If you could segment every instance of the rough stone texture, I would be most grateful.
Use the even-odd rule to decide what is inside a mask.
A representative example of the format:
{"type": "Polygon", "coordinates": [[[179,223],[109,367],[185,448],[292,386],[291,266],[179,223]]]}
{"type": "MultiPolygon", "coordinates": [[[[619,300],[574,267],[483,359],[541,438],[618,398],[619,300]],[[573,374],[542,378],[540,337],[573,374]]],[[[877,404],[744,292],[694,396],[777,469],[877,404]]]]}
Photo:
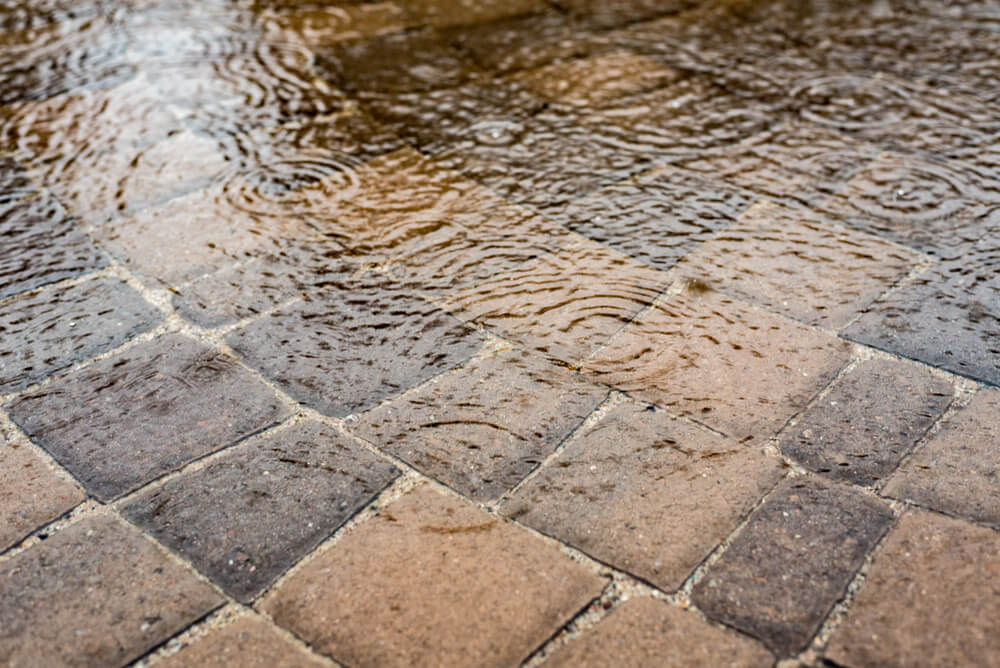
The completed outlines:
{"type": "Polygon", "coordinates": [[[0,663],[9,666],[76,666],[100,668],[122,666],[139,657],[223,603],[222,597],[166,555],[162,549],[115,517],[103,515],[82,520],[0,565],[0,663]]]}
{"type": "Polygon", "coordinates": [[[639,598],[626,601],[597,626],[553,653],[545,663],[554,667],[617,666],[624,668],[666,665],[678,668],[699,668],[705,666],[763,668],[772,666],[774,658],[767,649],[750,639],[706,622],[695,613],[684,611],[652,598],[639,598]]]}
{"type": "Polygon", "coordinates": [[[832,336],[757,310],[704,289],[700,283],[692,283],[686,290],[649,310],[620,333],[588,363],[585,370],[601,381],[620,388],[640,398],[688,415],[739,440],[751,438],[760,443],[775,434],[783,424],[825,386],[848,361],[848,346],[832,336]]]}
{"type": "Polygon", "coordinates": [[[997,446],[1000,435],[1000,389],[982,389],[972,400],[968,406],[961,409],[944,423],[941,429],[919,448],[890,479],[883,493],[889,496],[909,500],[923,506],[983,523],[1000,529],[1000,450],[997,446]]]}
{"type": "Polygon", "coordinates": [[[162,313],[149,304],[131,287],[118,279],[100,279],[65,288],[55,288],[0,304],[0,394],[21,390],[61,370],[115,348],[137,335],[150,329],[162,320],[162,313]]]}
{"type": "Polygon", "coordinates": [[[281,420],[288,413],[275,394],[229,357],[183,336],[166,335],[54,381],[43,390],[21,397],[9,406],[10,416],[32,439],[72,473],[92,495],[105,502],[126,493],[201,456],[217,450],[281,420]]]}
{"type": "Polygon", "coordinates": [[[424,487],[392,503],[297,571],[259,605],[279,623],[320,651],[345,664],[362,667],[424,665],[447,666],[518,664],[600,592],[604,581],[536,537],[491,515],[424,487]],[[392,556],[385,559],[372,559],[375,553],[392,556]]]}
{"type": "Polygon", "coordinates": [[[698,564],[727,537],[782,475],[779,461],[715,434],[640,405],[629,403],[617,407],[601,421],[575,437],[547,467],[517,491],[503,509],[503,513],[575,547],[608,564],[631,573],[668,592],[678,589],[698,564]]]}
{"type": "Polygon", "coordinates": [[[276,630],[256,616],[244,615],[220,629],[214,629],[205,636],[197,639],[177,653],[156,664],[164,668],[319,668],[329,665],[284,637],[276,630]]]}
{"type": "Polygon", "coordinates": [[[689,279],[701,281],[731,295],[741,297],[809,324],[835,329],[844,327],[869,305],[901,279],[920,261],[920,256],[872,236],[837,226],[822,218],[771,203],[760,203],[750,208],[737,222],[691,252],[677,266],[678,273],[689,279]]]}
{"type": "Polygon", "coordinates": [[[781,433],[780,444],[781,451],[811,469],[827,476],[862,485],[872,486],[885,479],[948,407],[954,395],[952,384],[915,364],[894,360],[876,359],[862,362],[834,384],[829,393],[798,417],[795,426],[781,433]]]}
{"type": "Polygon", "coordinates": [[[144,492],[121,509],[123,515],[185,558],[234,597],[248,603],[364,505],[399,473],[395,468],[330,427],[318,423],[302,422],[273,436],[259,437],[223,455],[201,469],[171,480],[159,488],[144,492]]]}
{"type": "Polygon", "coordinates": [[[1000,609],[1000,534],[928,512],[910,511],[903,515],[880,549],[873,565],[844,620],[832,635],[826,656],[842,665],[931,667],[936,666],[994,666],[1000,656],[1000,633],[996,633],[1000,609]]]}
{"type": "Polygon", "coordinates": [[[832,607],[843,594],[868,553],[890,525],[892,518],[889,508],[853,489],[810,476],[787,479],[751,517],[748,523],[694,589],[693,598],[697,606],[709,616],[759,638],[780,655],[792,654],[804,648],[832,607]]]}
{"type": "Polygon", "coordinates": [[[6,436],[0,446],[0,552],[14,545],[35,529],[56,519],[83,501],[86,497],[82,490],[65,477],[59,475],[44,461],[23,444],[6,436]]]}
{"type": "Polygon", "coordinates": [[[594,242],[582,241],[576,246],[522,265],[514,270],[497,276],[454,296],[444,306],[463,319],[471,320],[521,344],[556,359],[571,363],[579,362],[604,343],[656,297],[670,283],[668,275],[643,266],[594,242]]]}
{"type": "Polygon", "coordinates": [[[248,363],[270,378],[297,400],[330,416],[341,417],[369,407],[387,397],[407,389],[468,359],[481,346],[481,338],[449,315],[416,296],[378,277],[326,290],[315,298],[279,310],[231,334],[226,340],[248,363]]]}
{"type": "Polygon", "coordinates": [[[587,382],[573,371],[538,360],[523,352],[509,351],[484,360],[476,360],[420,389],[362,415],[352,431],[431,476],[476,499],[486,501],[497,498],[527,476],[575,428],[592,412],[607,394],[606,389],[587,382]]]}

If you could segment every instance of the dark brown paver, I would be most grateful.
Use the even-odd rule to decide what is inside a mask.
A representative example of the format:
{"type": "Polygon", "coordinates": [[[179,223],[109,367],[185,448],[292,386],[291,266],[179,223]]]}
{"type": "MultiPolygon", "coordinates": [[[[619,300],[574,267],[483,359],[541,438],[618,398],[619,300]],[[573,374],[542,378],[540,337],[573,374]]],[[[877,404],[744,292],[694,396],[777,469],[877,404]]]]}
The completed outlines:
{"type": "Polygon", "coordinates": [[[69,480],[53,471],[48,464],[16,440],[11,441],[5,437],[0,447],[0,552],[11,547],[37,528],[56,519],[83,501],[86,497],[82,490],[69,480]]]}
{"type": "Polygon", "coordinates": [[[398,474],[398,470],[330,427],[318,423],[302,422],[271,437],[259,437],[208,464],[205,468],[174,478],[158,489],[143,492],[121,510],[123,515],[185,558],[239,601],[249,602],[365,504],[398,474]]]}
{"type": "Polygon", "coordinates": [[[781,434],[781,451],[811,469],[831,477],[858,484],[871,486],[886,478],[951,403],[953,396],[952,384],[917,365],[901,361],[877,359],[863,362],[835,382],[829,393],[798,417],[795,426],[781,434]]]}
{"type": "Polygon", "coordinates": [[[106,502],[185,464],[278,422],[288,413],[275,394],[231,358],[181,335],[165,335],[61,378],[40,391],[21,397],[7,407],[11,417],[31,438],[71,472],[91,494],[106,502]]]}
{"type": "Polygon", "coordinates": [[[115,348],[137,335],[151,329],[163,319],[162,313],[144,300],[139,293],[118,279],[98,279],[69,287],[55,288],[31,295],[26,295],[0,305],[0,332],[4,336],[0,348],[0,392],[7,393],[21,390],[61,370],[115,348]]]}
{"type": "Polygon", "coordinates": [[[359,667],[417,665],[455,666],[476,665],[503,666],[519,663],[600,592],[604,582],[542,540],[490,514],[424,487],[394,502],[304,566],[266,598],[260,606],[281,625],[340,662],[359,667]]]}
{"type": "Polygon", "coordinates": [[[718,561],[710,567],[693,592],[694,601],[708,616],[758,637],[780,655],[792,654],[804,648],[829,611],[843,594],[868,553],[890,525],[892,516],[888,507],[851,488],[810,476],[785,480],[752,516],[718,561]]]}
{"type": "Polygon", "coordinates": [[[629,403],[619,407],[575,438],[545,469],[519,489],[503,509],[503,513],[668,591],[677,590],[698,564],[727,537],[782,475],[780,461],[656,410],[629,403]]]}
{"type": "Polygon", "coordinates": [[[593,242],[583,241],[571,248],[524,264],[514,270],[494,277],[456,295],[445,306],[462,319],[471,320],[553,358],[572,363],[581,361],[619,330],[656,297],[671,282],[668,275],[641,265],[614,251],[593,242]]]}
{"type": "Polygon", "coordinates": [[[585,369],[600,381],[627,391],[636,397],[688,415],[739,440],[750,438],[762,442],[776,433],[785,421],[806,405],[815,394],[825,387],[848,361],[848,348],[842,341],[818,331],[760,311],[714,293],[695,283],[683,292],[652,308],[620,333],[586,365],[585,369]]]}
{"type": "Polygon", "coordinates": [[[896,498],[906,499],[923,506],[983,523],[1000,529],[1000,452],[996,446],[1000,435],[1000,389],[983,389],[973,398],[969,405],[961,409],[943,424],[941,430],[929,438],[887,483],[883,494],[896,498]]]}
{"type": "Polygon", "coordinates": [[[924,511],[910,511],[903,515],[880,549],[874,563],[842,624],[834,632],[825,655],[840,665],[932,667],[936,666],[995,666],[1000,656],[1000,633],[996,632],[1000,609],[1000,535],[993,531],[924,511]]]}
{"type": "Polygon", "coordinates": [[[113,516],[97,516],[80,521],[0,565],[0,663],[9,666],[92,666],[96,668],[124,666],[222,604],[224,599],[173,560],[153,542],[113,516]]]}
{"type": "Polygon", "coordinates": [[[591,413],[607,394],[607,389],[588,383],[573,371],[538,360],[523,352],[509,351],[485,360],[475,360],[416,392],[400,398],[363,415],[352,431],[431,476],[478,500],[495,499],[521,481],[575,428],[591,413]]]}
{"type": "Polygon", "coordinates": [[[555,668],[564,667],[602,666],[639,667],[658,665],[680,668],[699,668],[705,666],[752,667],[763,668],[772,666],[774,658],[767,649],[745,636],[714,626],[700,618],[696,613],[684,611],[652,598],[640,598],[626,601],[597,626],[552,654],[545,663],[555,668]]]}
{"type": "Polygon", "coordinates": [[[299,401],[328,415],[341,417],[371,406],[384,398],[403,391],[468,359],[482,346],[480,337],[449,315],[413,294],[380,278],[368,280],[328,289],[315,298],[280,309],[229,335],[227,341],[245,360],[299,401]]]}
{"type": "Polygon", "coordinates": [[[536,13],[549,8],[549,4],[543,0],[482,0],[473,4],[459,0],[397,0],[397,4],[403,8],[413,23],[444,27],[482,23],[519,15],[536,13]]]}
{"type": "Polygon", "coordinates": [[[318,668],[329,665],[304,649],[295,645],[276,630],[258,617],[245,615],[219,629],[214,629],[205,636],[197,639],[177,653],[156,664],[165,668],[318,668]]]}
{"type": "Polygon", "coordinates": [[[921,259],[920,255],[885,242],[879,238],[834,225],[826,220],[772,203],[758,203],[745,212],[738,222],[694,250],[678,264],[677,271],[686,278],[705,282],[728,294],[741,297],[809,324],[835,329],[844,327],[863,310],[908,273],[921,259]]]}

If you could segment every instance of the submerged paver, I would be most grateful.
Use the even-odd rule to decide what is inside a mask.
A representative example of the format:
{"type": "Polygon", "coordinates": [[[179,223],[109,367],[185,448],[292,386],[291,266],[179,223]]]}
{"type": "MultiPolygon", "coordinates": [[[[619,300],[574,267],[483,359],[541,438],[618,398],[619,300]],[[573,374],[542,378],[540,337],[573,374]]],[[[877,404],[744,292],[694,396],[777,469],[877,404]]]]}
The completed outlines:
{"type": "Polygon", "coordinates": [[[350,430],[429,475],[476,499],[487,501],[498,497],[521,481],[553,451],[572,430],[578,427],[607,394],[606,388],[591,384],[570,369],[550,364],[519,351],[508,351],[487,359],[475,360],[423,387],[362,415],[350,430]]]}
{"type": "Polygon", "coordinates": [[[557,667],[604,666],[640,667],[654,665],[667,665],[679,668],[695,668],[703,666],[726,666],[752,668],[770,667],[775,659],[768,650],[753,640],[707,622],[695,613],[677,608],[656,599],[647,597],[628,600],[612,611],[608,617],[576,639],[552,653],[545,664],[557,667]]]}
{"type": "Polygon", "coordinates": [[[178,652],[157,663],[164,668],[207,668],[215,666],[229,666],[236,668],[318,668],[329,665],[305,649],[295,644],[258,617],[245,615],[219,629],[213,629],[203,637],[197,638],[178,652]]]}
{"type": "Polygon", "coordinates": [[[103,278],[66,287],[55,286],[39,293],[28,295],[0,304],[0,331],[5,337],[0,346],[0,394],[21,390],[73,365],[116,348],[135,336],[151,329],[163,319],[163,314],[149,303],[133,288],[119,279],[103,278]]]}
{"type": "Polygon", "coordinates": [[[422,487],[386,506],[295,572],[258,605],[278,623],[337,661],[358,666],[389,666],[423,664],[458,666],[472,664],[504,666],[520,662],[602,591],[604,580],[537,537],[459,500],[422,487]],[[376,552],[391,555],[391,559],[371,559],[376,552]]]}
{"type": "Polygon", "coordinates": [[[995,624],[1000,609],[1000,535],[993,531],[924,511],[907,511],[883,543],[846,617],[833,633],[825,656],[842,665],[917,666],[965,665],[995,665],[1000,654],[1000,637],[995,624]]]}
{"type": "Polygon", "coordinates": [[[168,556],[163,549],[119,519],[109,515],[99,515],[79,521],[0,565],[0,663],[12,666],[124,666],[221,605],[224,599],[193,573],[168,556]]]}
{"type": "Polygon", "coordinates": [[[519,489],[503,507],[502,512],[619,569],[624,570],[667,591],[678,590],[692,571],[724,540],[782,475],[780,462],[730,440],[646,406],[626,402],[574,438],[546,467],[519,489]]]}
{"type": "Polygon", "coordinates": [[[1000,390],[989,388],[980,391],[967,406],[961,408],[942,424],[942,428],[923,443],[887,483],[884,494],[896,498],[905,499],[936,510],[986,524],[1000,530],[1000,454],[996,446],[1000,433],[1000,390]]]}
{"type": "Polygon", "coordinates": [[[827,476],[861,485],[872,486],[886,479],[951,403],[954,393],[952,383],[915,364],[897,360],[875,359],[862,362],[832,384],[830,391],[800,415],[795,424],[780,435],[780,451],[811,469],[827,476]]]}
{"type": "Polygon", "coordinates": [[[189,338],[175,334],[164,335],[55,380],[42,390],[22,396],[7,407],[11,417],[35,443],[42,447],[75,476],[91,494],[103,501],[114,499],[197,458],[220,449],[280,421],[289,412],[273,391],[243,368],[235,360],[189,338]]]}
{"type": "Polygon", "coordinates": [[[706,615],[757,637],[781,655],[791,654],[804,648],[832,607],[844,594],[849,583],[869,552],[889,527],[893,517],[888,506],[852,488],[809,476],[787,479],[769,496],[727,548],[718,561],[710,566],[694,589],[693,601],[706,615]]]}
{"type": "Polygon", "coordinates": [[[122,508],[122,514],[172,549],[188,558],[197,568],[240,601],[249,602],[364,505],[399,473],[394,467],[330,427],[315,422],[301,422],[273,436],[258,437],[200,468],[141,494],[122,508]]]}

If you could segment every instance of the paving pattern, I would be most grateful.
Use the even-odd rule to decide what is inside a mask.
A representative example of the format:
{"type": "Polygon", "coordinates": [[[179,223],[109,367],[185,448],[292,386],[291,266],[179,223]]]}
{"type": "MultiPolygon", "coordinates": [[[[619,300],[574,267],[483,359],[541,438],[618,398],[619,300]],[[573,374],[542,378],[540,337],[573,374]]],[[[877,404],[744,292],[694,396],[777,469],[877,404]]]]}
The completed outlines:
{"type": "Polygon", "coordinates": [[[64,666],[1000,666],[1000,5],[994,0],[933,1],[749,0],[0,0],[0,666],[64,666]]]}

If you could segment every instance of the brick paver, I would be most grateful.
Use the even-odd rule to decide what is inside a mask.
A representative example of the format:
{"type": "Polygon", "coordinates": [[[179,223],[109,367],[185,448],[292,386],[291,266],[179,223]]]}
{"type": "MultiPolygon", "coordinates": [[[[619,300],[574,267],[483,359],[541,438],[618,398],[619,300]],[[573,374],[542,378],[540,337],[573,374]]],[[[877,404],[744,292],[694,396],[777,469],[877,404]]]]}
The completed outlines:
{"type": "Polygon", "coordinates": [[[904,514],[883,545],[847,616],[831,637],[828,657],[843,665],[902,666],[995,665],[1000,654],[1000,637],[997,633],[996,620],[1000,610],[1000,536],[995,532],[928,512],[911,511],[904,514]]]}
{"type": "Polygon", "coordinates": [[[667,665],[679,668],[694,668],[702,666],[723,666],[753,668],[771,667],[775,659],[769,651],[751,639],[713,625],[698,617],[696,613],[681,610],[652,598],[640,598],[626,601],[596,627],[552,654],[544,665],[557,667],[604,666],[640,667],[654,665],[667,665]]]}
{"type": "Polygon", "coordinates": [[[8,406],[9,414],[28,436],[70,471],[91,494],[104,501],[113,499],[189,462],[281,421],[288,412],[274,393],[231,358],[181,335],[166,335],[53,381],[43,390],[23,396],[8,406]]]}
{"type": "Polygon", "coordinates": [[[782,474],[778,462],[737,443],[647,407],[628,403],[616,408],[578,436],[544,470],[519,489],[502,511],[603,561],[670,591],[678,589],[696,566],[737,526],[782,474]]]}
{"type": "Polygon", "coordinates": [[[954,394],[952,384],[915,364],[894,360],[876,359],[862,362],[833,384],[830,391],[797,418],[795,426],[780,434],[781,451],[811,469],[827,476],[868,486],[883,482],[950,404],[954,394]]]}
{"type": "Polygon", "coordinates": [[[301,422],[271,437],[255,438],[202,468],[169,481],[161,487],[141,494],[122,508],[122,515],[186,558],[239,601],[250,602],[277,577],[314,548],[394,478],[398,471],[333,429],[317,423],[301,422]]]}
{"type": "Polygon", "coordinates": [[[484,360],[476,360],[421,389],[362,415],[353,432],[467,495],[480,501],[495,499],[521,481],[583,421],[607,394],[606,388],[591,384],[569,369],[549,364],[522,352],[509,351],[484,360]]]}
{"type": "Polygon", "coordinates": [[[585,370],[601,381],[622,389],[637,397],[686,414],[737,439],[765,440],[776,433],[787,419],[804,406],[849,361],[846,345],[836,338],[752,308],[708,290],[696,282],[681,293],[652,308],[627,327],[589,361],[585,370]]]}
{"type": "Polygon", "coordinates": [[[206,636],[195,639],[181,650],[155,665],[165,668],[207,668],[224,666],[228,668],[317,668],[329,665],[283,636],[275,629],[257,617],[245,615],[219,629],[212,629],[206,636]]]}
{"type": "Polygon", "coordinates": [[[171,558],[152,541],[113,516],[97,516],[79,522],[0,565],[0,663],[11,666],[81,666],[106,667],[126,665],[220,605],[224,599],[171,558]]]}
{"type": "Polygon", "coordinates": [[[388,666],[422,664],[445,666],[479,665],[502,666],[519,663],[602,590],[603,579],[587,571],[556,548],[490,514],[424,487],[390,504],[283,582],[260,605],[263,611],[318,650],[345,664],[361,666],[388,666]],[[373,561],[375,551],[392,557],[373,561]]]}
{"type": "Polygon", "coordinates": [[[944,423],[941,430],[928,439],[886,484],[885,494],[892,497],[906,499],[939,511],[987,524],[1000,530],[1000,481],[997,476],[1000,465],[1000,457],[996,445],[1000,432],[1000,390],[984,389],[972,399],[969,405],[961,409],[944,423]]]}
{"type": "Polygon", "coordinates": [[[811,477],[786,479],[753,515],[719,560],[710,567],[694,590],[693,600],[708,616],[756,636],[780,654],[789,654],[803,649],[831,608],[844,594],[848,584],[869,552],[889,526],[892,516],[887,506],[853,489],[811,477]]]}

